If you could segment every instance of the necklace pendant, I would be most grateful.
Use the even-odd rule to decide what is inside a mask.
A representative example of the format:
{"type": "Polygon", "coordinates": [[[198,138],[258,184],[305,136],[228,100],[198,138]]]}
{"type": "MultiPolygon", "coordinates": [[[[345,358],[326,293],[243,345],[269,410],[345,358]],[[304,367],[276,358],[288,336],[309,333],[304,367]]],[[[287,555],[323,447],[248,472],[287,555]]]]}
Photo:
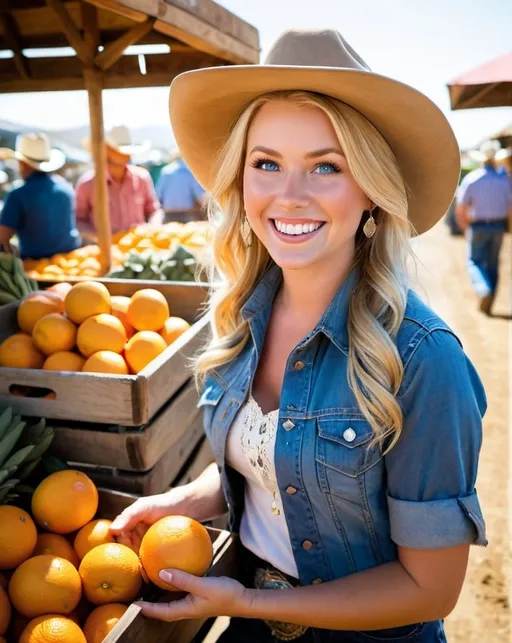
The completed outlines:
{"type": "Polygon", "coordinates": [[[273,492],[273,499],[271,507],[272,509],[272,514],[276,516],[280,515],[280,511],[277,505],[276,496],[276,492],[273,492]]]}

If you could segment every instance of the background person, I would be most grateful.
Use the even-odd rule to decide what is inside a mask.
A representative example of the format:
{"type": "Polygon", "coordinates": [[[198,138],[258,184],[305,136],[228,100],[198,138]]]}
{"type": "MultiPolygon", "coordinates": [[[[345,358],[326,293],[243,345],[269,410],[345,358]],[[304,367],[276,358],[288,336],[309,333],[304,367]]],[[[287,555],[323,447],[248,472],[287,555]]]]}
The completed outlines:
{"type": "Polygon", "coordinates": [[[468,271],[473,288],[479,298],[479,309],[489,316],[496,294],[499,277],[499,261],[503,238],[508,226],[508,221],[512,216],[512,182],[505,172],[497,170],[495,159],[499,146],[494,142],[487,142],[478,150],[471,153],[472,157],[480,161],[483,167],[469,173],[463,180],[457,193],[457,218],[460,228],[468,231],[467,239],[468,247],[468,271]]]}
{"type": "Polygon", "coordinates": [[[202,521],[228,509],[231,530],[240,532],[243,584],[228,578],[197,578],[176,570],[161,571],[162,580],[190,593],[184,599],[165,604],[141,603],[144,615],[169,620],[226,614],[233,617],[220,642],[268,643],[296,639],[302,643],[358,643],[369,641],[440,643],[446,641],[442,619],[454,608],[464,580],[470,544],[486,545],[485,528],[475,486],[486,398],[479,378],[451,329],[410,290],[406,269],[412,231],[426,232],[444,215],[456,189],[460,166],[458,144],[446,119],[432,101],[402,83],[374,74],[337,31],[288,31],[275,42],[264,64],[210,69],[182,74],[173,82],[170,99],[172,128],[188,166],[212,196],[213,253],[225,287],[211,294],[212,339],[195,365],[204,382],[200,405],[204,410],[204,426],[217,460],[198,481],[162,495],[139,500],[114,521],[113,531],[130,542],[139,522],[150,523],[167,514],[186,514],[202,521]]]}
{"type": "MultiPolygon", "coordinates": [[[[163,216],[150,174],[146,169],[129,163],[131,157],[139,148],[132,144],[129,130],[122,125],[111,129],[105,139],[108,175],[109,210],[112,233],[127,230],[131,227],[148,222],[161,225],[163,216]]],[[[82,176],[76,184],[77,216],[78,225],[83,235],[90,239],[96,238],[94,197],[95,172],[91,170],[82,176]]]]}
{"type": "Polygon", "coordinates": [[[24,183],[7,194],[0,216],[0,244],[8,246],[14,234],[18,236],[21,258],[32,258],[36,259],[51,256],[57,253],[66,253],[81,246],[81,238],[76,225],[74,192],[72,186],[62,177],[54,173],[65,165],[65,156],[59,149],[52,149],[48,137],[43,133],[20,134],[16,140],[16,147],[14,151],[7,148],[0,149],[0,158],[17,158],[19,171],[24,183]]]}
{"type": "Polygon", "coordinates": [[[166,166],[162,170],[156,186],[156,192],[165,213],[165,221],[172,221],[185,222],[196,220],[200,215],[200,209],[206,205],[207,197],[205,191],[196,180],[180,154],[178,153],[174,159],[166,166]]]}

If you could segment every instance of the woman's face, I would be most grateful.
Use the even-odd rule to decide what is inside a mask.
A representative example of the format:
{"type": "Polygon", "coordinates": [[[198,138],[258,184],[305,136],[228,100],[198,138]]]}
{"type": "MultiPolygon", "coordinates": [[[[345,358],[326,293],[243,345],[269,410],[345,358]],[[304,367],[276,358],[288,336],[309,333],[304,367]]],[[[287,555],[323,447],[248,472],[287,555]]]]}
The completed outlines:
{"type": "Polygon", "coordinates": [[[265,103],[256,114],[249,128],[243,182],[245,212],[251,228],[265,246],[273,259],[282,269],[303,269],[322,264],[326,267],[338,270],[352,260],[355,248],[355,237],[363,211],[369,207],[370,202],[349,172],[346,161],[329,118],[320,108],[311,105],[299,106],[289,101],[282,100],[265,103]]]}

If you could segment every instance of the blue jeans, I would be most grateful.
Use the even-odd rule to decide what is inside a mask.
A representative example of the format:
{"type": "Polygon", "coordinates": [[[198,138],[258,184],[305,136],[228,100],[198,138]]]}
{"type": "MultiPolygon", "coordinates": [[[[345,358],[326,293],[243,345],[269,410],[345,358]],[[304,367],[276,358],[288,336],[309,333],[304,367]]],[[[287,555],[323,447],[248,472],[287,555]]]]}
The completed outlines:
{"type": "MultiPolygon", "coordinates": [[[[385,630],[361,632],[352,631],[340,631],[311,628],[307,630],[305,634],[294,640],[298,643],[447,643],[442,620],[428,623],[395,628],[385,630]]],[[[263,621],[252,619],[232,618],[229,626],[219,639],[217,643],[281,643],[271,633],[270,629],[263,621]]]]}
{"type": "Polygon", "coordinates": [[[505,220],[487,223],[475,223],[470,227],[468,237],[468,270],[472,285],[477,295],[481,298],[495,294],[498,282],[499,256],[506,226],[505,220]]]}

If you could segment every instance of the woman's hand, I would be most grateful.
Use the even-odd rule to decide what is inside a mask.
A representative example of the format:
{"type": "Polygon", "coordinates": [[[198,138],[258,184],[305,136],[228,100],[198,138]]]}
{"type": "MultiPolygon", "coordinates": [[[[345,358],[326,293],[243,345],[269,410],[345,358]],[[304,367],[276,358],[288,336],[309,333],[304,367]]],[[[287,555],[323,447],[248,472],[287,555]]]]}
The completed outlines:
{"type": "Polygon", "coordinates": [[[142,538],[152,524],[164,517],[170,515],[183,515],[186,510],[182,488],[175,488],[166,493],[140,498],[127,508],[115,519],[110,527],[111,532],[119,543],[126,545],[132,549],[138,554],[142,538]]]}
{"type": "Polygon", "coordinates": [[[227,577],[198,577],[179,570],[170,569],[161,571],[159,575],[162,580],[178,590],[189,593],[186,597],[166,603],[137,602],[144,616],[165,621],[174,621],[186,619],[207,618],[215,616],[243,616],[249,614],[251,603],[248,590],[239,582],[227,577]]]}

